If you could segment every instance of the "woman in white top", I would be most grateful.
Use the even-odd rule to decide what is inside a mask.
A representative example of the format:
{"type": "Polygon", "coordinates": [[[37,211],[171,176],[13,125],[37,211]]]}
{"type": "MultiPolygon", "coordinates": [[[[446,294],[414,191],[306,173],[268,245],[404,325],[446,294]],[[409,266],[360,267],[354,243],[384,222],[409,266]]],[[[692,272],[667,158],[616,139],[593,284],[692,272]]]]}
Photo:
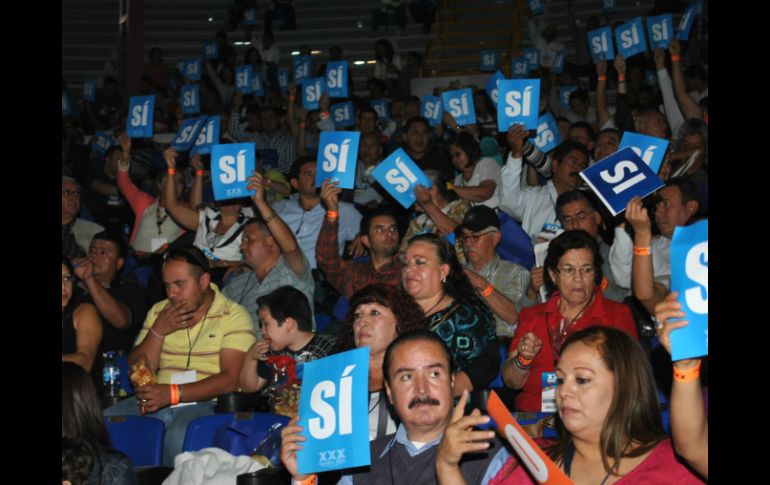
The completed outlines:
{"type": "Polygon", "coordinates": [[[374,78],[383,80],[387,83],[388,93],[391,97],[395,97],[399,95],[398,84],[400,74],[403,69],[403,63],[399,55],[394,52],[394,48],[390,41],[384,38],[376,41],[374,45],[375,57],[376,62],[374,70],[374,78]]]}
{"type": "Polygon", "coordinates": [[[470,133],[460,132],[453,136],[449,141],[449,149],[453,164],[460,173],[455,177],[454,190],[458,196],[474,205],[486,205],[493,209],[497,209],[499,205],[499,188],[501,184],[501,174],[500,167],[494,159],[489,157],[481,157],[480,145],[470,133]]]}

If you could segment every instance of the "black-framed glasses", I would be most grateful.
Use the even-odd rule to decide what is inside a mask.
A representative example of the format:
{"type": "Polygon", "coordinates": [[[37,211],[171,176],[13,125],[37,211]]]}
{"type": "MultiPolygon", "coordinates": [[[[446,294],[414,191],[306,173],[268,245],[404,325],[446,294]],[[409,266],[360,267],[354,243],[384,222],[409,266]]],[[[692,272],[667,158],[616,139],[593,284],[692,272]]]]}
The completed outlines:
{"type": "Polygon", "coordinates": [[[461,234],[458,238],[461,243],[466,243],[464,242],[470,241],[474,243],[478,241],[482,236],[496,232],[498,230],[490,230],[484,232],[472,234],[461,234]]]}
{"type": "Polygon", "coordinates": [[[561,217],[562,224],[565,226],[579,225],[590,216],[595,212],[592,210],[588,212],[582,211],[570,216],[565,216],[561,217]]]}
{"type": "Polygon", "coordinates": [[[182,246],[169,249],[163,254],[163,262],[170,260],[186,262],[201,269],[205,272],[210,272],[208,261],[202,251],[196,247],[192,246],[182,246]]]}

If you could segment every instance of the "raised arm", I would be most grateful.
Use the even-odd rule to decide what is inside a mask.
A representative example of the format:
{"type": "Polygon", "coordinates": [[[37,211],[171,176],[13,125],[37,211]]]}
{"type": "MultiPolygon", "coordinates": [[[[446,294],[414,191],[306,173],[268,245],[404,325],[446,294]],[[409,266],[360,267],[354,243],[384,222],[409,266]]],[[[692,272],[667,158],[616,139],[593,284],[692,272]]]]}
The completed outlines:
{"type": "Polygon", "coordinates": [[[414,189],[417,202],[422,208],[427,215],[434,223],[442,235],[451,234],[461,221],[456,221],[444,213],[435,203],[431,190],[420,184],[417,184],[414,189]]]}
{"type": "Polygon", "coordinates": [[[194,179],[190,197],[190,206],[195,210],[199,209],[203,202],[203,185],[204,167],[202,162],[200,153],[196,152],[190,160],[190,164],[194,171],[194,179]]]}
{"type": "Polygon", "coordinates": [[[703,110],[688,93],[682,71],[681,62],[681,47],[678,40],[675,37],[669,45],[668,49],[671,56],[672,74],[672,78],[674,93],[680,109],[686,119],[696,118],[699,119],[703,116],[703,110]]]}
{"type": "Polygon", "coordinates": [[[596,70],[598,78],[596,90],[596,96],[597,102],[596,106],[597,124],[599,127],[603,126],[612,118],[608,109],[608,104],[606,91],[607,85],[607,64],[602,53],[596,63],[596,70]]]}
{"type": "Polygon", "coordinates": [[[94,304],[98,310],[100,315],[106,319],[109,324],[116,328],[121,330],[130,327],[131,323],[131,313],[128,306],[114,298],[109,292],[93,275],[93,264],[86,258],[81,258],[73,261],[77,265],[74,270],[77,277],[84,282],[94,304]]]}
{"type": "Polygon", "coordinates": [[[177,198],[174,175],[176,170],[176,161],[177,153],[173,148],[168,148],[164,153],[164,157],[169,171],[166,181],[164,190],[166,210],[177,223],[184,228],[192,231],[197,230],[199,222],[199,216],[198,211],[181,204],[177,198]]]}
{"type": "Polygon", "coordinates": [[[679,128],[684,123],[684,118],[674,97],[671,79],[665,66],[665,53],[664,49],[659,47],[654,51],[654,59],[656,67],[658,84],[663,100],[667,121],[673,136],[677,136],[679,128]]]}
{"type": "Polygon", "coordinates": [[[521,124],[514,124],[509,128],[507,137],[511,148],[511,152],[501,172],[502,185],[500,193],[500,208],[520,221],[524,214],[526,203],[526,198],[521,188],[522,154],[522,146],[524,141],[528,135],[528,131],[521,124]]]}
{"type": "Polygon", "coordinates": [[[615,68],[618,73],[618,87],[616,99],[616,106],[614,118],[615,125],[622,131],[634,131],[635,129],[633,118],[631,116],[626,79],[626,63],[625,59],[621,54],[617,54],[613,62],[615,68]]]}
{"type": "MultiPolygon", "coordinates": [[[[296,114],[295,99],[296,101],[296,92],[297,90],[293,80],[289,86],[289,97],[287,107],[287,123],[291,132],[294,137],[298,137],[301,132],[300,127],[295,118],[296,114]]],[[[297,138],[298,145],[299,147],[299,138],[297,138]]],[[[302,119],[304,122],[304,117],[302,119]]]]}
{"type": "Polygon", "coordinates": [[[337,186],[337,182],[331,182],[327,178],[321,188],[320,197],[327,209],[316,244],[316,260],[318,269],[323,272],[330,284],[341,294],[350,299],[354,291],[352,283],[347,277],[348,272],[351,262],[342,259],[339,254],[338,238],[339,224],[339,196],[342,190],[337,186]]]}

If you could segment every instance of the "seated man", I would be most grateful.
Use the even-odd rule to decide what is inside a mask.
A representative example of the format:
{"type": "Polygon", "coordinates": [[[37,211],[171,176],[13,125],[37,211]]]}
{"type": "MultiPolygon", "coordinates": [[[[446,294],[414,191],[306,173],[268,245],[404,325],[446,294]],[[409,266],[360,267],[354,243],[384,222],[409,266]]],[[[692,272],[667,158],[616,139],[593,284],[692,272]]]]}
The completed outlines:
{"type": "Polygon", "coordinates": [[[123,239],[113,233],[104,231],[94,235],[89,248],[88,257],[73,260],[75,274],[80,280],[86,294],[86,298],[96,306],[103,322],[107,323],[103,328],[102,351],[122,350],[126,353],[130,352],[137,334],[147,312],[144,292],[137,282],[121,277],[121,272],[127,256],[127,246],[123,239]]]}
{"type": "Polygon", "coordinates": [[[81,257],[85,255],[92,239],[95,234],[104,230],[102,226],[93,222],[87,221],[78,217],[81,205],[82,188],[76,180],[67,176],[62,176],[62,255],[70,259],[77,257],[81,257]]]}
{"type": "Polygon", "coordinates": [[[173,466],[175,456],[182,451],[182,445],[189,422],[198,417],[213,414],[215,396],[238,390],[239,375],[246,352],[255,341],[253,326],[245,308],[226,298],[211,281],[210,270],[206,256],[195,246],[180,246],[168,251],[164,256],[162,275],[169,298],[153,305],[128,359],[130,366],[146,356],[152,369],[158,372],[157,384],[149,384],[136,389],[136,399],[127,399],[105,410],[104,416],[148,414],[163,421],[166,427],[163,466],[173,466]],[[179,407],[177,403],[195,403],[179,407]]]}
{"type": "Polygon", "coordinates": [[[501,259],[495,250],[502,238],[499,219],[494,209],[481,205],[472,208],[466,213],[462,222],[457,228],[458,238],[461,242],[466,259],[465,272],[473,286],[480,292],[494,314],[496,325],[496,333],[498,337],[512,337],[518,320],[517,306],[528,288],[530,277],[529,272],[521,265],[501,259]]]}
{"type": "MultiPolygon", "coordinates": [[[[437,454],[445,445],[445,433],[450,426],[455,426],[453,412],[453,363],[447,346],[435,333],[425,330],[417,330],[400,335],[388,346],[383,362],[383,373],[388,400],[394,407],[401,422],[396,433],[378,438],[370,442],[372,465],[352,475],[343,476],[340,484],[396,483],[418,485],[436,483],[436,475],[443,476],[447,471],[453,479],[442,483],[463,483],[456,480],[460,477],[470,484],[486,484],[511,455],[497,439],[494,431],[484,432],[486,440],[491,440],[487,449],[464,457],[462,461],[438,460],[437,454]],[[459,476],[451,475],[454,470],[459,476]]],[[[297,425],[297,416],[282,430],[281,460],[297,484],[312,477],[298,473],[296,452],[306,438],[301,435],[303,428],[297,425]]],[[[472,425],[488,422],[488,417],[472,416],[472,425]]],[[[461,416],[465,401],[463,396],[454,412],[461,416]]]]}
{"type": "Polygon", "coordinates": [[[337,343],[337,338],[331,335],[314,333],[310,301],[303,293],[289,286],[283,286],[267,295],[261,296],[258,300],[263,339],[256,342],[250,348],[244,361],[240,374],[240,383],[244,392],[252,392],[262,389],[283,373],[285,380],[284,384],[289,385],[302,379],[297,379],[297,365],[324,357],[331,354],[337,343]]]}

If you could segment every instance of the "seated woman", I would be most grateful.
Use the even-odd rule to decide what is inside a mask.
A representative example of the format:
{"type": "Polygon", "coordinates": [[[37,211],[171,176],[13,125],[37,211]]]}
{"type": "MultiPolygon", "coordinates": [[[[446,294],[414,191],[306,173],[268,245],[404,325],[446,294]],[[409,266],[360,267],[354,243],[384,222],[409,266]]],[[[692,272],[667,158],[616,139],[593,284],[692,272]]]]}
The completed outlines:
{"type": "Polygon", "coordinates": [[[427,328],[424,315],[411,296],[398,287],[382,284],[377,284],[364,287],[352,295],[345,323],[340,332],[339,352],[367,346],[370,351],[369,378],[369,435],[370,441],[380,436],[395,433],[397,426],[385,395],[382,365],[386,349],[395,338],[408,331],[427,328]]]}
{"type": "Polygon", "coordinates": [[[495,330],[495,321],[490,309],[468,279],[455,254],[454,248],[444,239],[434,234],[423,234],[414,237],[409,241],[402,276],[403,287],[419,304],[428,320],[428,327],[443,339],[451,351],[456,371],[454,375],[454,394],[460,396],[463,390],[484,389],[499,372],[500,361],[495,330]]]}
{"type": "MultiPolygon", "coordinates": [[[[221,202],[218,209],[204,208],[197,210],[186,206],[178,202],[172,179],[168,178],[165,189],[165,199],[168,212],[181,226],[187,229],[196,231],[194,245],[202,250],[209,260],[212,271],[212,278],[215,283],[221,284],[222,278],[227,268],[240,264],[241,259],[240,246],[243,230],[248,219],[254,215],[251,208],[242,206],[241,199],[231,199],[221,202]]],[[[176,161],[177,153],[173,148],[169,148],[164,153],[170,175],[176,173],[176,161]]],[[[191,200],[202,201],[202,177],[196,176],[192,189],[191,200]]]]}
{"type": "Polygon", "coordinates": [[[550,243],[544,265],[546,286],[552,294],[547,302],[523,309],[519,312],[519,323],[509,349],[509,357],[503,369],[503,380],[508,387],[523,391],[515,397],[516,411],[538,412],[553,410],[550,396],[542,392],[542,373],[554,372],[564,340],[571,334],[594,324],[615,327],[637,338],[636,326],[630,310],[626,305],[606,299],[600,285],[603,279],[602,260],[595,238],[583,230],[570,230],[561,234],[550,243]]]}
{"type": "Polygon", "coordinates": [[[61,358],[62,362],[72,362],[82,367],[86,372],[90,373],[95,384],[101,383],[102,363],[102,356],[100,351],[103,329],[99,314],[92,303],[81,302],[81,290],[75,286],[76,281],[72,265],[68,259],[62,257],[62,354],[61,358]]]}
{"type": "MultiPolygon", "coordinates": [[[[591,484],[606,484],[673,483],[687,485],[704,483],[676,458],[672,445],[663,428],[651,366],[642,347],[625,332],[607,326],[593,326],[571,334],[564,343],[560,361],[556,369],[557,385],[556,397],[559,425],[563,429],[557,442],[546,450],[550,457],[576,485],[591,484]]],[[[525,485],[536,483],[514,456],[489,483],[490,485],[509,484],[525,485]]],[[[438,483],[450,483],[440,479],[438,483]]]]}
{"type": "Polygon", "coordinates": [[[91,455],[92,466],[89,478],[89,483],[129,485],[138,483],[131,460],[122,453],[114,449],[102,416],[100,402],[95,388],[85,371],[81,367],[70,362],[61,362],[62,408],[62,439],[72,440],[77,443],[85,444],[91,455]]]}
{"type": "Polygon", "coordinates": [[[449,152],[454,166],[460,173],[455,177],[454,190],[458,196],[474,205],[484,204],[493,209],[497,209],[500,203],[499,192],[502,183],[500,167],[494,159],[489,157],[482,158],[480,145],[470,133],[460,132],[449,139],[449,152]]]}

